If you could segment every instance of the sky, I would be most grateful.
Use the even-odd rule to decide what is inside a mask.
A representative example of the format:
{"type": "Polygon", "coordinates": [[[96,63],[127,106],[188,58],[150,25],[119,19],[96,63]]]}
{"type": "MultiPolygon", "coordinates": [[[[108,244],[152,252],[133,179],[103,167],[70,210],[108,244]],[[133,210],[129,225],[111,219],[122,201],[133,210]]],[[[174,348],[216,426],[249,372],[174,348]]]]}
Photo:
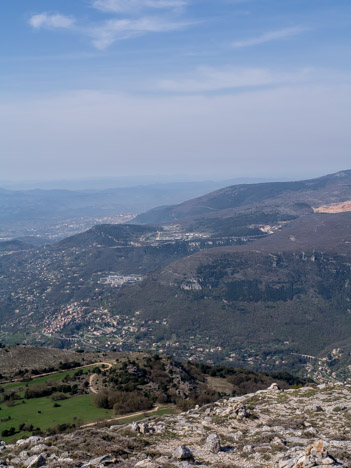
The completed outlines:
{"type": "Polygon", "coordinates": [[[261,177],[266,178],[306,178],[351,168],[351,0],[2,0],[0,22],[0,180],[15,180],[137,176],[157,175],[161,178],[176,174],[199,178],[261,177]]]}

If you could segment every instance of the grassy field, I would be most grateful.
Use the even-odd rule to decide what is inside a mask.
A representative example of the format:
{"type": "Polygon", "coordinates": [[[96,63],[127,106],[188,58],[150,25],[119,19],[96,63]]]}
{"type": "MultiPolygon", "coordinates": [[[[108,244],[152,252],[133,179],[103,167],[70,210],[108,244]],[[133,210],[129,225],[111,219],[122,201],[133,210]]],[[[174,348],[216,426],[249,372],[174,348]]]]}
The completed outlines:
{"type": "MultiPolygon", "coordinates": [[[[0,421],[10,417],[12,418],[8,421],[0,422],[0,433],[4,430],[13,427],[17,430],[20,424],[32,424],[35,429],[39,427],[42,431],[62,424],[73,423],[83,424],[101,419],[111,418],[113,415],[113,411],[98,408],[92,405],[92,395],[80,395],[58,402],[61,407],[54,407],[55,403],[48,397],[30,399],[16,401],[15,406],[8,408],[3,404],[0,405],[0,421]]],[[[28,432],[17,432],[14,436],[0,438],[6,441],[23,438],[32,434],[28,432]]]]}
{"type": "MultiPolygon", "coordinates": [[[[27,382],[15,382],[7,384],[2,388],[5,390],[13,390],[19,395],[20,399],[14,401],[13,406],[7,407],[5,403],[0,403],[0,440],[7,442],[20,439],[32,435],[32,431],[27,431],[19,430],[19,426],[23,424],[32,425],[35,431],[38,427],[41,431],[45,431],[51,428],[55,428],[63,424],[74,424],[78,426],[93,422],[102,421],[114,418],[113,410],[109,410],[98,408],[92,404],[92,395],[79,395],[55,402],[49,397],[24,399],[25,388],[35,385],[43,384],[49,381],[56,382],[62,381],[65,377],[74,375],[77,369],[72,369],[37,378],[27,382]],[[1,436],[2,431],[11,429],[15,427],[16,433],[8,437],[1,436]]],[[[171,414],[175,412],[175,408],[165,407],[161,407],[156,411],[149,414],[145,413],[137,416],[122,416],[115,421],[114,424],[126,424],[144,419],[149,416],[160,416],[164,414],[171,414]]],[[[85,373],[89,372],[97,365],[93,365],[81,370],[85,373]]]]}
{"type": "MultiPolygon", "coordinates": [[[[72,396],[67,399],[55,402],[49,397],[45,397],[28,399],[23,398],[26,387],[43,384],[50,381],[55,382],[62,381],[65,377],[74,375],[77,369],[72,369],[37,378],[27,382],[15,382],[7,384],[2,388],[5,390],[13,390],[19,395],[20,399],[14,401],[13,406],[7,407],[5,403],[0,403],[0,437],[7,442],[11,440],[18,439],[31,435],[33,432],[19,431],[19,426],[23,424],[29,425],[33,425],[34,429],[40,428],[41,431],[56,427],[63,424],[82,424],[113,417],[113,410],[106,410],[95,407],[92,403],[92,395],[82,395],[72,396]],[[9,428],[16,428],[16,434],[8,437],[1,436],[2,431],[11,429],[9,428]]],[[[93,365],[86,368],[82,369],[82,373],[87,373],[97,366],[93,365]]]]}
{"type": "MultiPolygon", "coordinates": [[[[14,382],[7,384],[2,387],[5,390],[14,390],[24,388],[29,386],[42,384],[51,381],[59,381],[63,380],[65,376],[70,376],[75,374],[79,368],[69,370],[57,372],[53,374],[41,377],[35,378],[34,376],[33,380],[26,382],[14,382]]],[[[81,369],[83,373],[87,373],[96,367],[96,365],[94,365],[81,369]]]]}

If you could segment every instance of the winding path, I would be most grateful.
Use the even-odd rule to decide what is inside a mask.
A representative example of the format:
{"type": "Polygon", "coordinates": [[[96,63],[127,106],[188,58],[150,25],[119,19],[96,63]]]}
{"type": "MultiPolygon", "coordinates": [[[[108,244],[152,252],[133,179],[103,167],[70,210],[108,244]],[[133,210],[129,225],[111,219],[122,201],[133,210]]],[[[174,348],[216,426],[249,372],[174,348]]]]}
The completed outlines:
{"type": "MultiPolygon", "coordinates": [[[[92,393],[97,394],[98,392],[99,391],[95,388],[94,387],[94,383],[96,380],[98,376],[98,374],[94,373],[89,378],[89,389],[92,393]]],[[[94,364],[97,366],[105,366],[109,369],[110,369],[112,368],[112,364],[108,362],[102,362],[94,364]]]]}

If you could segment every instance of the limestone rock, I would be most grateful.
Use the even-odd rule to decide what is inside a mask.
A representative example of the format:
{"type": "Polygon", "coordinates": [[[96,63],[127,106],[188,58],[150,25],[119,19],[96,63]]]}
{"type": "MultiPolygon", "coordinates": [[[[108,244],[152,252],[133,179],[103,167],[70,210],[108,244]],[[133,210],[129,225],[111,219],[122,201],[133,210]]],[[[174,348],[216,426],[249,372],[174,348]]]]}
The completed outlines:
{"type": "Polygon", "coordinates": [[[268,390],[276,392],[281,390],[280,389],[279,387],[276,383],[272,383],[270,387],[269,386],[268,390]]]}
{"type": "Polygon", "coordinates": [[[157,464],[153,463],[151,459],[145,459],[135,464],[135,468],[157,468],[160,466],[157,464]]]}
{"type": "Polygon", "coordinates": [[[113,462],[112,458],[108,455],[104,455],[104,456],[99,457],[91,460],[87,463],[82,466],[82,468],[98,467],[103,466],[104,466],[105,463],[111,463],[113,462]]]}
{"type": "Polygon", "coordinates": [[[130,425],[131,430],[137,433],[145,435],[146,434],[155,432],[155,429],[152,427],[147,423],[137,423],[135,422],[130,425]]]}
{"type": "Polygon", "coordinates": [[[205,444],[206,449],[212,453],[218,453],[221,449],[221,445],[220,440],[218,435],[214,433],[211,433],[207,438],[205,444]]]}
{"type": "Polygon", "coordinates": [[[194,458],[192,453],[190,449],[184,445],[181,445],[177,447],[173,453],[173,457],[179,460],[193,460],[194,458]]]}
{"type": "Polygon", "coordinates": [[[44,452],[44,451],[48,449],[48,447],[47,446],[43,444],[38,444],[40,445],[36,445],[31,448],[30,451],[31,454],[40,454],[44,452]]]}
{"type": "Polygon", "coordinates": [[[249,418],[251,415],[250,409],[249,411],[248,408],[240,402],[235,405],[234,404],[233,411],[234,413],[238,419],[242,419],[249,418]]]}
{"type": "Polygon", "coordinates": [[[274,447],[281,448],[285,448],[286,446],[286,441],[280,437],[279,436],[275,436],[273,440],[271,441],[270,445],[274,447]]]}
{"type": "Polygon", "coordinates": [[[46,463],[46,458],[41,454],[39,455],[34,455],[26,460],[27,461],[23,461],[23,465],[28,468],[38,468],[44,466],[46,463]]]}
{"type": "Polygon", "coordinates": [[[329,466],[336,466],[343,467],[344,465],[340,464],[336,459],[332,457],[324,447],[323,441],[318,441],[312,445],[307,448],[305,455],[303,452],[294,457],[290,456],[286,457],[279,461],[276,465],[277,468],[309,468],[329,466]]]}

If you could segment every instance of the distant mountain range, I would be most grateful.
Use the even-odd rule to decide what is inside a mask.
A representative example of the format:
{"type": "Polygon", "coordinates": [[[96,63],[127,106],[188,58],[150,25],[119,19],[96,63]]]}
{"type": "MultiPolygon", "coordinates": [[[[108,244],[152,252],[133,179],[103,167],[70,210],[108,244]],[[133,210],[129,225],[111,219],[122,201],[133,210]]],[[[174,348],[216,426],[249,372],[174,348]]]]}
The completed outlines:
{"type": "Polygon", "coordinates": [[[0,259],[0,339],[7,343],[22,342],[70,347],[82,346],[90,349],[116,347],[122,350],[152,349],[175,354],[179,357],[269,370],[312,371],[306,355],[316,357],[316,372],[346,376],[350,364],[351,312],[351,195],[351,170],[308,181],[231,186],[183,203],[153,210],[137,217],[134,225],[101,225],[57,243],[2,255],[0,259]]]}
{"type": "Polygon", "coordinates": [[[181,182],[166,182],[155,183],[147,185],[125,186],[115,188],[70,190],[64,189],[36,189],[18,190],[0,189],[0,239],[9,240],[19,237],[28,236],[33,236],[58,239],[87,229],[97,223],[116,222],[131,218],[136,214],[157,206],[161,203],[166,204],[179,203],[190,198],[198,196],[227,185],[225,181],[181,182]]]}
{"type": "Polygon", "coordinates": [[[313,208],[329,203],[336,203],[351,200],[351,171],[349,170],[315,179],[293,182],[280,182],[236,185],[224,188],[200,197],[175,205],[159,207],[151,210],[136,217],[133,222],[140,224],[155,224],[178,223],[187,228],[208,229],[216,231],[226,227],[235,217],[234,224],[238,225],[246,222],[261,223],[271,219],[274,221],[278,216],[294,218],[306,214],[313,213],[313,208]]]}

